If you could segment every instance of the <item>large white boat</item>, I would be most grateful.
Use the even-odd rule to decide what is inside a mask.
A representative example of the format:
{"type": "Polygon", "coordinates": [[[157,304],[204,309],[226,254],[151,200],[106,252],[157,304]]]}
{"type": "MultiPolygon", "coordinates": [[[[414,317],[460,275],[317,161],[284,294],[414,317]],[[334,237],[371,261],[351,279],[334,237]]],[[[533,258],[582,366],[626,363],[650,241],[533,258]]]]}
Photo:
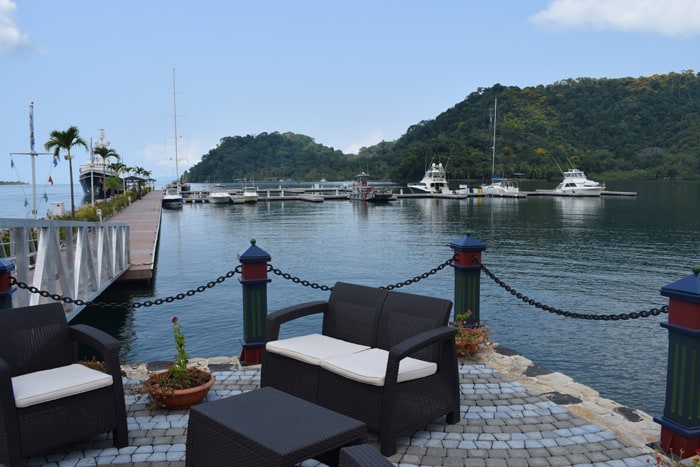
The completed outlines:
{"type": "Polygon", "coordinates": [[[178,209],[182,208],[183,204],[183,198],[181,193],[178,187],[173,187],[169,188],[166,188],[164,195],[162,199],[162,207],[169,209],[178,209]]]}
{"type": "Polygon", "coordinates": [[[562,172],[564,177],[563,181],[554,189],[555,193],[569,194],[579,196],[600,196],[602,191],[605,190],[605,185],[595,181],[587,179],[584,172],[574,168],[562,172]]]}
{"type": "Polygon", "coordinates": [[[356,180],[351,187],[351,191],[348,197],[350,200],[376,203],[386,203],[394,199],[392,191],[388,188],[378,187],[369,184],[369,174],[362,172],[356,176],[356,180]]]}
{"type": "Polygon", "coordinates": [[[244,186],[242,193],[242,199],[244,203],[255,203],[258,201],[258,197],[257,188],[249,186],[244,186]]]}
{"type": "Polygon", "coordinates": [[[423,194],[453,194],[448,185],[445,168],[443,167],[442,163],[435,163],[433,162],[425,173],[423,177],[419,182],[407,185],[410,190],[414,193],[423,194]]]}
{"type": "Polygon", "coordinates": [[[85,164],[80,166],[80,173],[79,178],[81,186],[84,192],[85,196],[90,197],[94,196],[94,199],[101,199],[110,196],[105,189],[105,182],[107,178],[114,177],[118,177],[118,174],[110,168],[108,163],[100,156],[96,154],[85,164]]]}
{"type": "Polygon", "coordinates": [[[517,182],[509,180],[506,178],[497,176],[495,173],[496,138],[497,114],[497,97],[494,102],[493,112],[491,114],[493,134],[492,135],[492,166],[491,170],[492,176],[490,184],[481,186],[481,190],[483,194],[493,196],[501,196],[519,193],[519,187],[517,182]]]}
{"type": "Polygon", "coordinates": [[[232,202],[231,195],[226,191],[213,191],[209,193],[208,198],[209,203],[214,204],[229,204],[232,202]]]}

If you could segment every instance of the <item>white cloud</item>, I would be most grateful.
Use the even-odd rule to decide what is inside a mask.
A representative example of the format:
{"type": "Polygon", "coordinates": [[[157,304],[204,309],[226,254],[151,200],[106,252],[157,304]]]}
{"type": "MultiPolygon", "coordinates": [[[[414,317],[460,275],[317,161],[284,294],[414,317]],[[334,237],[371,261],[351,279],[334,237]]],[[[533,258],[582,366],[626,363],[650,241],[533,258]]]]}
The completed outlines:
{"type": "Polygon", "coordinates": [[[380,130],[376,130],[364,135],[360,141],[352,144],[348,147],[342,151],[346,154],[358,154],[359,150],[363,147],[368,147],[377,144],[383,140],[383,132],[380,130]]]}
{"type": "Polygon", "coordinates": [[[553,0],[545,9],[530,17],[530,21],[538,24],[563,28],[589,28],[628,31],[651,32],[667,36],[691,36],[700,34],[700,2],[696,0],[553,0]]]}
{"type": "Polygon", "coordinates": [[[16,4],[10,0],[0,0],[0,54],[9,53],[18,50],[31,48],[31,42],[27,34],[21,31],[15,20],[15,16],[16,4]]]}

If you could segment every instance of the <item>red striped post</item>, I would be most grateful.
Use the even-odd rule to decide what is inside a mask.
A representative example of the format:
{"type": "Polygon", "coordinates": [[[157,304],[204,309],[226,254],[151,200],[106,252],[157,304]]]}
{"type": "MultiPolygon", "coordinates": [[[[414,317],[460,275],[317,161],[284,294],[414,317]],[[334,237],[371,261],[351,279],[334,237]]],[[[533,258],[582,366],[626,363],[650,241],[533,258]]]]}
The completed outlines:
{"type": "Polygon", "coordinates": [[[454,260],[452,265],[455,271],[454,306],[455,322],[457,315],[471,310],[471,315],[467,321],[468,325],[480,324],[480,289],[481,255],[486,248],[485,244],[468,234],[451,243],[450,247],[454,250],[454,260]]]}
{"type": "Polygon", "coordinates": [[[267,264],[271,259],[270,255],[255,245],[256,241],[252,239],[250,247],[239,255],[239,260],[242,266],[242,278],[239,280],[243,287],[243,325],[244,337],[241,341],[242,349],[240,359],[241,365],[252,365],[261,363],[264,346],[265,326],[267,311],[267,283],[271,281],[267,276],[267,264]]]}
{"type": "Polygon", "coordinates": [[[660,324],[669,331],[669,343],[667,373],[666,398],[663,416],[653,418],[661,427],[661,448],[666,452],[686,458],[695,455],[700,446],[700,265],[693,266],[693,274],[661,288],[661,295],[669,297],[669,305],[668,322],[660,324]]]}
{"type": "Polygon", "coordinates": [[[16,289],[11,286],[11,274],[15,269],[14,263],[0,258],[0,310],[8,310],[12,309],[12,295],[16,289]]]}

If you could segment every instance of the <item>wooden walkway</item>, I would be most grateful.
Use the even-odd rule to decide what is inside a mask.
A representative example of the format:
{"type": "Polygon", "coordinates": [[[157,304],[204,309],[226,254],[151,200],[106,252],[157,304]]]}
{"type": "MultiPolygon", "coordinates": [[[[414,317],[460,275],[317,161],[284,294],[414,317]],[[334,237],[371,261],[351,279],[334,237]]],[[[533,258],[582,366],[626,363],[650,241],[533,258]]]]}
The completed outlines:
{"type": "Polygon", "coordinates": [[[118,281],[151,281],[153,278],[160,231],[163,190],[155,190],[150,192],[140,200],[135,201],[129,206],[108,220],[112,222],[125,223],[129,225],[130,261],[130,268],[119,277],[118,281]]]}

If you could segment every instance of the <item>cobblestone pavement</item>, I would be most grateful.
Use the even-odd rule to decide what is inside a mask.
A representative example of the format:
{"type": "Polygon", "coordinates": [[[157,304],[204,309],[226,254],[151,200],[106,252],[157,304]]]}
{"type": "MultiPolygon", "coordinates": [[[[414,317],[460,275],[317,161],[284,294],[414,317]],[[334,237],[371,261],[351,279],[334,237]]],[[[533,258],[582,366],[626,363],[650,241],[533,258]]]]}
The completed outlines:
{"type": "MultiPolygon", "coordinates": [[[[438,421],[411,435],[399,440],[398,452],[389,459],[397,466],[533,467],[538,466],[647,466],[654,463],[654,453],[642,443],[631,444],[604,427],[586,420],[551,400],[551,394],[532,393],[520,382],[508,377],[484,363],[465,361],[459,366],[462,398],[462,420],[456,425],[447,425],[438,421]]],[[[120,449],[113,448],[107,436],[71,447],[66,451],[30,460],[28,465],[62,467],[128,464],[140,467],[184,467],[186,435],[188,412],[148,408],[148,397],[140,397],[136,394],[145,366],[126,366],[125,387],[129,426],[130,446],[120,449]]],[[[209,366],[217,380],[206,400],[228,397],[259,387],[259,368],[241,368],[235,359],[220,359],[198,360],[199,366],[209,366]]],[[[312,460],[302,463],[304,467],[319,466],[318,462],[312,460]]],[[[370,433],[370,442],[378,449],[377,437],[370,433]]]]}

